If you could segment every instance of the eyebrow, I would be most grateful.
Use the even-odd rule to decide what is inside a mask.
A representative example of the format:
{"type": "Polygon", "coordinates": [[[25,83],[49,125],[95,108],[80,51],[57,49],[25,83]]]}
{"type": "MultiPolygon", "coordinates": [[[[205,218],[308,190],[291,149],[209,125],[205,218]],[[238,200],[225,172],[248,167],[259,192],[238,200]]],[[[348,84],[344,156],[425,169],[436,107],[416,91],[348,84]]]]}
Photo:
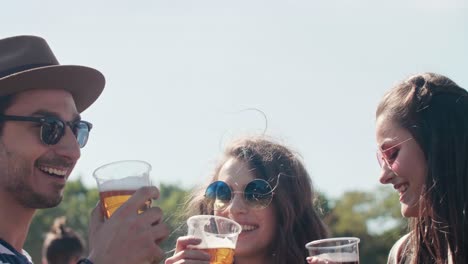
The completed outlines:
{"type": "MultiPolygon", "coordinates": [[[[61,119],[60,115],[58,113],[49,111],[49,110],[40,109],[32,113],[32,115],[46,116],[50,116],[55,117],[61,119]]],[[[76,121],[81,120],[81,116],[78,114],[74,114],[74,116],[71,121],[76,121]]]]}

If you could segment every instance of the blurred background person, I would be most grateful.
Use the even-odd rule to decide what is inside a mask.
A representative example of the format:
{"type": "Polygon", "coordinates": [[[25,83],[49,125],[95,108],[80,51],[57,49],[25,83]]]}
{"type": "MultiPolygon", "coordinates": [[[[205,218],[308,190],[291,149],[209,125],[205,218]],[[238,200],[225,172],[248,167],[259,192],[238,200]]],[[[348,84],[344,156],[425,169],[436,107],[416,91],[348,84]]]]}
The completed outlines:
{"type": "Polygon", "coordinates": [[[75,264],[84,255],[85,249],[85,243],[81,236],[72,229],[66,226],[66,219],[64,216],[56,218],[50,230],[46,235],[43,246],[42,255],[42,264],[75,264]]]}

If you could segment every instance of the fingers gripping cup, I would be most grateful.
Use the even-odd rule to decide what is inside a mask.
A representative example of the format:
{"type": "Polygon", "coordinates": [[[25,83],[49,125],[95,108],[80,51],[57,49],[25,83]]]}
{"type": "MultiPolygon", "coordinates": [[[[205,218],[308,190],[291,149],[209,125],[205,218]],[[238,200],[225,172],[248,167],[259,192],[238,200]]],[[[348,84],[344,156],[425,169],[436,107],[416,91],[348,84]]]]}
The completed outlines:
{"type": "Polygon", "coordinates": [[[345,264],[359,264],[359,251],[358,244],[361,240],[359,238],[351,237],[340,237],[336,238],[331,238],[313,241],[306,244],[305,246],[309,252],[309,256],[313,257],[314,260],[313,263],[322,263],[345,264]]]}
{"type": "MultiPolygon", "coordinates": [[[[144,161],[136,160],[126,160],[124,161],[118,161],[101,166],[94,171],[93,175],[97,182],[99,193],[104,215],[108,220],[112,215],[124,202],[128,200],[133,193],[138,189],[145,186],[152,186],[149,174],[152,165],[144,161]]],[[[146,206],[150,206],[151,201],[148,201],[146,206]]],[[[143,208],[138,212],[142,212],[144,208],[143,208]]]]}
{"type": "Polygon", "coordinates": [[[204,251],[211,255],[210,264],[232,264],[234,259],[234,249],[235,249],[238,237],[241,231],[241,226],[236,222],[230,219],[222,217],[210,215],[199,215],[190,217],[187,221],[188,227],[188,235],[194,236],[203,240],[200,244],[194,247],[204,251]]]}

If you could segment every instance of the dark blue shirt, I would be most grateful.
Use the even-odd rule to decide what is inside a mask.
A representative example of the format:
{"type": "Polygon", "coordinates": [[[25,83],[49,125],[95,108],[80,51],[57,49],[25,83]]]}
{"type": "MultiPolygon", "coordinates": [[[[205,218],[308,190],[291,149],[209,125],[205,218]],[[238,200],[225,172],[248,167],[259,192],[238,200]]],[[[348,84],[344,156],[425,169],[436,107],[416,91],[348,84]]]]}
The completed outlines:
{"type": "Polygon", "coordinates": [[[4,240],[0,239],[0,264],[32,264],[32,262],[31,258],[27,252],[23,250],[23,252],[21,253],[14,249],[11,245],[4,241],[4,240]]]}

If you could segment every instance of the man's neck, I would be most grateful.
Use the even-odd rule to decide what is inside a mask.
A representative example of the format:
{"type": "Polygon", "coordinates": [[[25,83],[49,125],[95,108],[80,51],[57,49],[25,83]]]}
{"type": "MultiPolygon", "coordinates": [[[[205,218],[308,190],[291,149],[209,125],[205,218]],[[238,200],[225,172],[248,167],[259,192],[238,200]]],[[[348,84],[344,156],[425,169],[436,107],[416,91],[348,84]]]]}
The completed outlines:
{"type": "Polygon", "coordinates": [[[20,204],[9,194],[4,192],[5,191],[0,191],[0,238],[7,242],[13,247],[20,252],[23,248],[24,242],[25,242],[32,219],[36,210],[31,208],[26,208],[20,204]]]}

